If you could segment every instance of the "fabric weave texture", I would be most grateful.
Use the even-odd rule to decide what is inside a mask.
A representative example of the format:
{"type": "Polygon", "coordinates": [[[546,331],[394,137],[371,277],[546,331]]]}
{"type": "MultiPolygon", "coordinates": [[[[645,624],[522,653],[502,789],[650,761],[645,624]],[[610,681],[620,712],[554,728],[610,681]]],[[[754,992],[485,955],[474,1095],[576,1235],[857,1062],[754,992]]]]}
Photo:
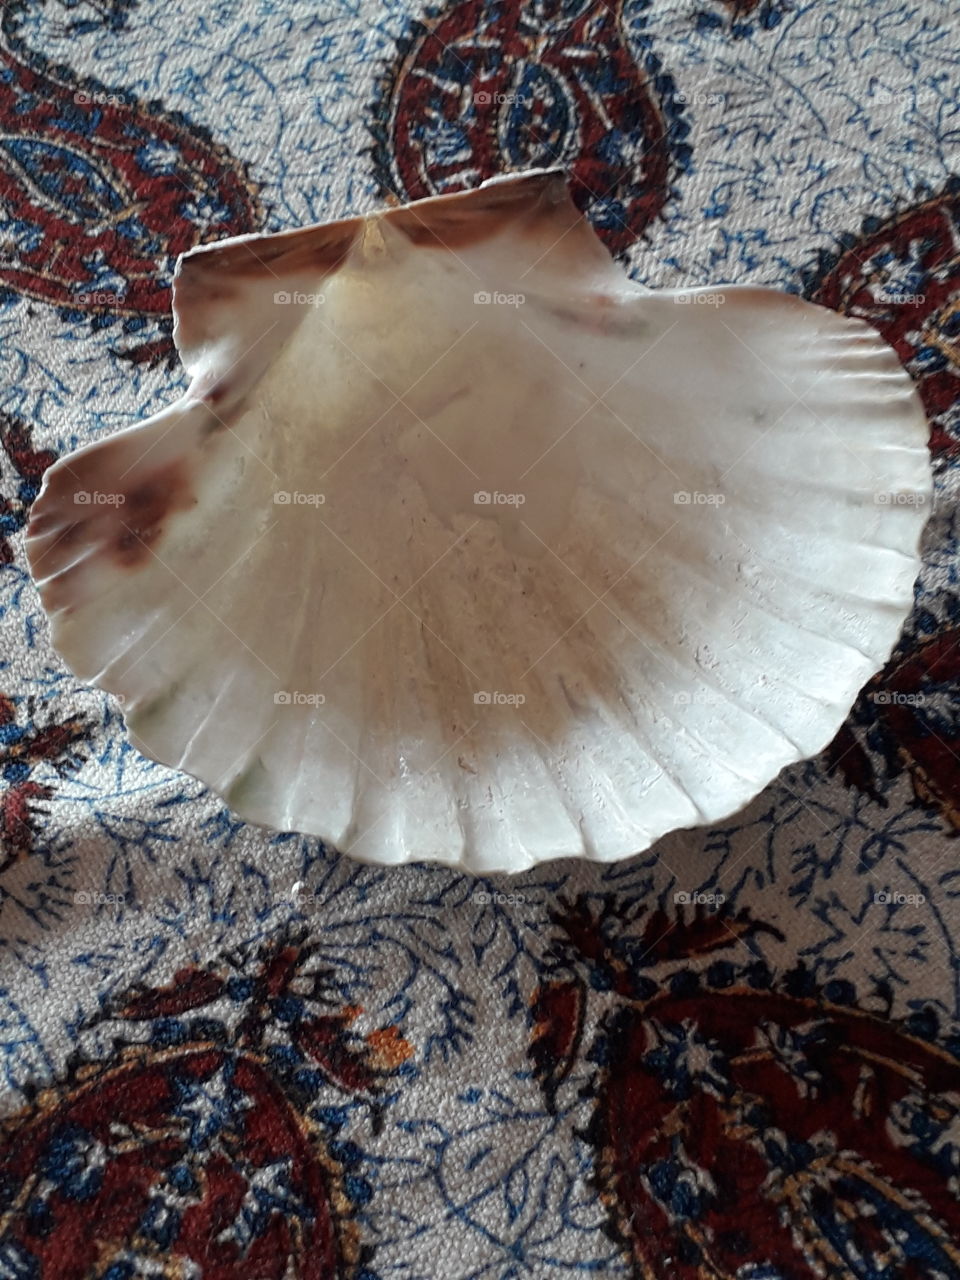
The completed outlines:
{"type": "Polygon", "coordinates": [[[554,1280],[575,1275],[661,1280],[960,1280],[960,629],[956,495],[960,462],[960,18],[946,0],[457,0],[426,10],[407,0],[3,0],[0,28],[0,1280],[554,1280]],[[888,666],[866,688],[828,750],[786,771],[744,811],[718,827],[677,833],[616,866],[557,861],[515,878],[477,878],[425,864],[386,870],[353,864],[316,839],[246,826],[195,780],[144,759],[130,747],[116,700],[77,682],[53,652],[22,548],[29,508],[52,460],[171,404],[186,383],[172,344],[170,285],[177,256],[194,245],[250,231],[281,230],[472,185],[493,174],[561,164],[570,172],[579,205],[628,273],[653,288],[745,281],[789,290],[870,322],[895,348],[924,399],[936,487],[914,608],[888,666]]]}

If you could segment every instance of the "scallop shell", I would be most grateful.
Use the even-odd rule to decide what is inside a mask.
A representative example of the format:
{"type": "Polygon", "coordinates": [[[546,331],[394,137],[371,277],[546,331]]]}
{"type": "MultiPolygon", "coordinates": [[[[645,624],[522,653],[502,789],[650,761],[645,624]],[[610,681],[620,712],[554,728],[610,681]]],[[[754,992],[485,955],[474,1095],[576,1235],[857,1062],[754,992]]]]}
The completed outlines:
{"type": "Polygon", "coordinates": [[[669,830],[713,822],[741,808],[786,765],[818,751],[832,738],[860,688],[888,657],[910,606],[931,482],[923,410],[892,350],[865,324],[770,289],[737,286],[651,292],[626,279],[576,210],[561,173],[536,171],[364,217],[196,249],[181,260],[174,287],[175,339],[192,384],[172,407],[50,467],[28,530],[27,552],[58,650],[78,677],[121,696],[132,742],[150,757],[202,778],[245,820],[316,834],[359,859],[388,863],[432,859],[480,870],[519,870],[560,855],[612,860],[641,851],[669,830]]]}

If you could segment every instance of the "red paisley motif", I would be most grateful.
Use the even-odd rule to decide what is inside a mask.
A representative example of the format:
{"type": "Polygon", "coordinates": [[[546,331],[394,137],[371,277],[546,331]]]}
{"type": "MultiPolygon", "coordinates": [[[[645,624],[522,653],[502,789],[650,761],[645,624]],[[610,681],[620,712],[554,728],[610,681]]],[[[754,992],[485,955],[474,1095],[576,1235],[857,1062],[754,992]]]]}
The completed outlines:
{"type": "Polygon", "coordinates": [[[105,1153],[102,1176],[93,1194],[75,1197],[55,1191],[43,1197],[55,1229],[33,1235],[25,1222],[18,1233],[38,1263],[40,1277],[76,1280],[105,1271],[112,1260],[125,1258],[132,1243],[139,1257],[188,1259],[208,1280],[285,1280],[292,1273],[302,1280],[330,1280],[350,1274],[336,1219],[339,1193],[336,1167],[314,1147],[299,1121],[260,1064],[250,1056],[231,1060],[233,1085],[247,1103],[236,1139],[244,1157],[242,1174],[226,1153],[215,1153],[205,1162],[195,1197],[182,1207],[182,1225],[170,1242],[145,1246],[140,1229],[152,1195],[176,1192],[169,1173],[189,1150],[186,1133],[170,1116],[177,1098],[172,1080],[183,1086],[208,1084],[227,1063],[226,1054],[212,1047],[158,1055],[134,1049],[122,1064],[98,1074],[60,1098],[55,1094],[9,1139],[0,1164],[0,1179],[20,1186],[25,1197],[43,1195],[42,1181],[58,1134],[82,1131],[86,1143],[99,1144],[105,1153]],[[283,1164],[285,1180],[311,1212],[294,1220],[276,1212],[244,1251],[228,1230],[241,1214],[250,1183],[259,1171],[283,1164]]]}
{"type": "Polygon", "coordinates": [[[495,174],[527,168],[563,166],[570,172],[572,194],[613,253],[623,252],[661,210],[668,196],[671,167],[684,167],[690,155],[671,80],[651,52],[639,69],[621,37],[619,7],[590,0],[507,0],[492,7],[481,0],[463,0],[415,28],[394,68],[384,77],[375,111],[375,166],[385,193],[409,200],[474,186],[495,174]]]}
{"type": "MultiPolygon", "coordinates": [[[[176,257],[199,243],[259,228],[264,216],[244,166],[182,115],[164,111],[158,103],[141,103],[124,89],[74,77],[66,67],[52,67],[17,37],[17,4],[6,11],[0,24],[0,111],[7,128],[0,140],[0,201],[5,217],[0,237],[0,287],[81,314],[166,317],[170,308],[170,278],[176,257]]],[[[161,339],[162,354],[168,354],[169,339],[161,339]]],[[[139,358],[156,356],[158,351],[144,351],[139,358]]]]}
{"type": "Polygon", "coordinates": [[[810,999],[736,988],[681,998],[668,996],[620,1013],[609,1035],[608,1052],[618,1067],[607,1074],[600,1090],[592,1135],[599,1149],[598,1178],[642,1276],[655,1276],[664,1256],[674,1258],[670,1274],[680,1280],[702,1280],[703,1274],[734,1275],[748,1263],[765,1263],[783,1280],[813,1280],[822,1265],[829,1275],[854,1277],[853,1257],[879,1258],[889,1245],[884,1221],[864,1211],[872,1204],[888,1206],[887,1225],[899,1210],[917,1220],[931,1266],[918,1259],[897,1272],[898,1280],[932,1280],[934,1260],[960,1266],[960,1205],[940,1170],[912,1153],[904,1136],[892,1137],[888,1120],[909,1094],[918,1092],[935,1109],[937,1097],[960,1090],[960,1063],[942,1050],[906,1035],[881,1018],[810,999]],[[678,1099],[643,1062],[657,1044],[654,1024],[696,1029],[696,1038],[724,1056],[729,1094],[694,1085],[688,1098],[678,1099]],[[670,1211],[671,1197],[651,1184],[651,1173],[673,1165],[692,1168],[710,1190],[706,1209],[686,1220],[670,1211]],[[798,1080],[787,1051],[778,1056],[775,1042],[784,1030],[818,1028],[805,1067],[808,1080],[798,1080]],[[841,1253],[834,1241],[834,1217],[849,1213],[854,1223],[841,1253]]]}
{"type": "Polygon", "coordinates": [[[360,1036],[350,1030],[360,1008],[334,1008],[328,973],[311,943],[298,939],[231,951],[219,967],[182,969],[166,987],[136,987],[124,993],[80,1031],[93,1036],[86,1046],[114,1043],[106,1059],[79,1051],[65,1079],[0,1126],[0,1258],[36,1280],[83,1280],[95,1274],[133,1280],[141,1275],[196,1274],[210,1280],[337,1280],[372,1274],[362,1269],[372,1250],[360,1242],[353,1209],[372,1193],[357,1167],[363,1157],[354,1143],[337,1142],[339,1106],[328,1116],[319,1102],[351,1100],[376,1112],[384,1082],[414,1052],[393,1024],[360,1036]]]}
{"type": "Polygon", "coordinates": [[[626,912],[612,895],[597,908],[585,899],[561,903],[553,918],[558,931],[549,949],[552,978],[534,995],[530,1055],[552,1110],[572,1062],[594,1061],[598,1069],[585,1094],[594,1100],[586,1135],[595,1150],[594,1182],[609,1210],[611,1231],[630,1258],[636,1280],[720,1280],[754,1273],[790,1280],[853,1280],[870,1274],[902,1280],[955,1280],[960,1274],[960,1158],[953,1135],[960,1120],[960,1040],[937,1043],[938,1019],[926,1011],[905,1025],[856,1007],[853,987],[841,981],[819,991],[802,965],[776,979],[762,960],[739,969],[718,955],[727,947],[778,931],[741,913],[650,914],[639,936],[632,929],[644,910],[626,912]],[[583,1004],[590,990],[602,991],[607,1009],[592,1045],[582,1045],[583,1004]]]}

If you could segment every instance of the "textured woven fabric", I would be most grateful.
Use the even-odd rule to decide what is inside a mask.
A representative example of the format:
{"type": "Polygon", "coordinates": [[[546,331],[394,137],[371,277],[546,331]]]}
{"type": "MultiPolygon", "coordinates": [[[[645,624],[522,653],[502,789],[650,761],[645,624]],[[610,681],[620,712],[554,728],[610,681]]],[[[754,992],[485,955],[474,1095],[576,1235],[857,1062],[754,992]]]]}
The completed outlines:
{"type": "Polygon", "coordinates": [[[0,41],[0,1280],[327,1280],[499,1280],[587,1275],[694,1280],[960,1280],[960,736],[955,679],[960,664],[955,493],[960,445],[960,22],[949,0],[674,0],[467,0],[424,12],[406,0],[2,0],[0,41]],[[572,172],[579,204],[627,271],[649,286],[747,281],[788,289],[870,321],[889,339],[916,381],[930,419],[936,492],[915,608],[889,666],[865,690],[829,750],[787,771],[746,810],[715,829],[680,832],[615,867],[558,862],[517,878],[477,879],[427,865],[386,871],[354,865],[315,839],[246,827],[196,781],[143,759],[128,745],[118,704],[69,676],[53,651],[23,555],[22,532],[47,464],[170,403],[185,383],[171,341],[170,283],[176,256],[196,243],[362,212],[383,202],[469,187],[493,173],[560,163],[572,172]]]}

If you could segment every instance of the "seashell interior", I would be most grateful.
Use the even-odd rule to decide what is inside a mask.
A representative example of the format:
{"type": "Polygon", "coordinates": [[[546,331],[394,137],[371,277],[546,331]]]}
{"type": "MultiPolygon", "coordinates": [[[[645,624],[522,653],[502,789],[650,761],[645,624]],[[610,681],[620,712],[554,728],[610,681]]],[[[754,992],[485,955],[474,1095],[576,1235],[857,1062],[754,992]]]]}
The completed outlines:
{"type": "Polygon", "coordinates": [[[193,381],[181,400],[154,417],[62,459],[49,470],[28,531],[27,552],[58,649],[77,676],[121,696],[132,740],[145,754],[202,778],[247,820],[320,835],[354,857],[381,862],[432,859],[480,870],[519,870],[560,855],[611,860],[641,851],[671,829],[716,821],[743,806],[787,764],[819,751],[836,732],[860,687],[887,659],[909,608],[931,485],[923,410],[892,350],[866,325],[780,292],[744,286],[650,293],[625,277],[574,207],[561,173],[537,171],[363,218],[200,248],[180,261],[174,294],[177,346],[193,381]]]}

